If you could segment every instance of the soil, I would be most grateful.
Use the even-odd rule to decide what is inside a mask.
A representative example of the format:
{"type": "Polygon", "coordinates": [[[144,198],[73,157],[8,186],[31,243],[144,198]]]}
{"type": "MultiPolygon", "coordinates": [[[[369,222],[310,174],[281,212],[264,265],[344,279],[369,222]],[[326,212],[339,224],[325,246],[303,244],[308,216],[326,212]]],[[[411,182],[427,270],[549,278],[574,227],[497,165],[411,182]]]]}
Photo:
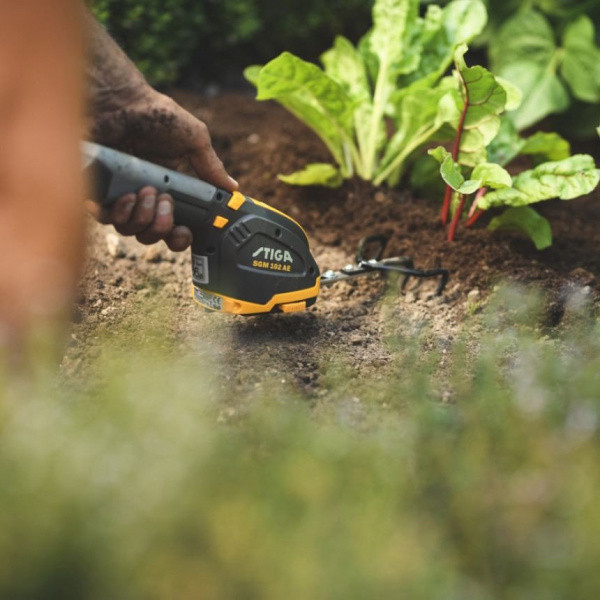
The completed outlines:
{"type": "Polygon", "coordinates": [[[208,124],[218,154],[247,194],[283,210],[302,223],[308,233],[316,259],[322,269],[339,268],[351,262],[358,243],[365,235],[382,233],[389,237],[386,256],[411,256],[418,268],[444,267],[450,270],[450,281],[442,298],[434,297],[435,281],[411,286],[405,293],[376,275],[326,288],[315,306],[305,313],[248,318],[207,314],[189,299],[190,261],[188,254],[173,255],[162,244],[148,250],[130,239],[121,239],[117,257],[107,253],[107,241],[116,244],[112,229],[91,223],[88,254],[72,342],[64,362],[66,371],[79,372],[99,342],[97,337],[136,313],[151,298],[168,316],[168,337],[192,352],[196,346],[210,344],[221,359],[236,367],[227,370],[227,379],[232,385],[252,388],[268,377],[289,381],[311,394],[326,394],[321,385],[323,366],[332,358],[348,366],[357,378],[367,371],[370,376],[383,377],[393,365],[393,355],[386,341],[392,333],[406,334],[425,327],[443,344],[450,342],[460,329],[466,315],[482,303],[496,283],[507,278],[549,292],[548,323],[558,325],[569,290],[582,285],[592,298],[600,295],[600,193],[571,202],[567,211],[561,202],[546,203],[540,210],[552,223],[555,242],[551,248],[540,252],[518,234],[486,231],[484,218],[472,229],[460,229],[455,243],[446,243],[439,219],[440,202],[435,198],[415,197],[406,189],[375,188],[355,179],[337,190],[291,187],[277,181],[277,173],[289,173],[311,162],[330,160],[325,148],[311,131],[274,103],[258,103],[245,94],[226,94],[209,99],[179,91],[173,97],[208,124]],[[257,372],[256,365],[269,365],[257,372]]]}

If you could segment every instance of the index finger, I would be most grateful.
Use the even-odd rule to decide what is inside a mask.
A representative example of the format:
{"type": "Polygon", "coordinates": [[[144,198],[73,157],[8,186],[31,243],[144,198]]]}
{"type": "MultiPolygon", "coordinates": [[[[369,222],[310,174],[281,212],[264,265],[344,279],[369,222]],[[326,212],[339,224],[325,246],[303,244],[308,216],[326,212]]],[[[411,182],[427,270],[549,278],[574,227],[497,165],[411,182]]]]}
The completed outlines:
{"type": "Polygon", "coordinates": [[[228,174],[222,162],[217,155],[211,143],[209,133],[205,131],[204,139],[199,139],[195,151],[191,154],[190,159],[191,164],[194,170],[200,178],[215,186],[230,192],[236,191],[239,187],[239,183],[228,174]]]}

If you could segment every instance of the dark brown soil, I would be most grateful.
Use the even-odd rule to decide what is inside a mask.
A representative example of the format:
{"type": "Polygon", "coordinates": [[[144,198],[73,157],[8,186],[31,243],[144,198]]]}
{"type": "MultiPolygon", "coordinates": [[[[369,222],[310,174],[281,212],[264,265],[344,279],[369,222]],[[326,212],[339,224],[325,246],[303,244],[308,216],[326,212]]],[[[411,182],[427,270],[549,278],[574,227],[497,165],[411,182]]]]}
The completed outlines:
{"type": "MultiPolygon", "coordinates": [[[[379,189],[358,180],[348,182],[339,190],[291,187],[277,181],[276,174],[293,172],[311,162],[319,161],[330,162],[327,151],[313,134],[277,105],[253,102],[242,96],[230,95],[206,104],[196,100],[196,113],[210,121],[215,143],[228,166],[241,183],[244,191],[287,212],[300,221],[316,240],[326,245],[338,245],[352,254],[360,239],[369,233],[384,233],[390,237],[388,254],[413,256],[417,264],[426,267],[442,265],[451,271],[453,280],[467,287],[488,287],[494,280],[509,278],[528,284],[537,284],[549,290],[557,290],[575,278],[600,290],[600,190],[591,196],[565,204],[559,201],[547,203],[540,210],[552,223],[555,242],[551,248],[541,252],[520,235],[506,232],[491,233],[485,229],[485,219],[473,229],[459,229],[456,242],[447,243],[439,221],[440,198],[420,198],[403,189],[379,189]]],[[[194,100],[182,94],[183,102],[194,104],[194,100]]],[[[600,156],[600,143],[596,147],[600,156]]]]}
{"type": "Polygon", "coordinates": [[[385,342],[386,335],[400,330],[405,333],[424,323],[442,340],[451,340],[460,326],[468,300],[484,298],[495,282],[508,278],[550,291],[556,304],[572,284],[589,286],[594,293],[600,292],[600,193],[569,203],[549,203],[541,209],[554,226],[555,244],[541,253],[517,234],[487,232],[483,222],[471,230],[460,229],[456,243],[446,243],[439,221],[439,198],[415,198],[406,190],[377,189],[360,181],[349,181],[339,190],[289,187],[277,180],[277,173],[289,173],[315,161],[329,161],[328,153],[315,135],[276,104],[255,102],[251,97],[239,94],[222,95],[209,100],[186,93],[176,93],[174,97],[208,124],[216,149],[232,175],[240,181],[243,192],[289,213],[306,227],[316,258],[322,268],[339,268],[350,262],[359,241],[365,234],[382,233],[390,237],[387,255],[411,255],[419,267],[445,266],[452,274],[447,290],[441,299],[433,298],[434,283],[427,283],[402,296],[394,289],[391,303],[382,308],[384,282],[375,276],[325,289],[316,305],[308,313],[246,319],[205,313],[189,299],[190,266],[188,254],[177,257],[162,249],[145,259],[145,249],[132,240],[125,240],[126,257],[114,258],[107,254],[106,235],[111,229],[93,225],[90,238],[89,257],[83,281],[78,324],[74,326],[74,340],[66,359],[66,370],[76,371],[92,355],[96,336],[131,317],[151,297],[169,314],[169,319],[154,324],[168,329],[168,336],[192,351],[198,344],[214,346],[216,353],[235,368],[226,376],[236,386],[258,386],[265,376],[288,380],[319,394],[322,366],[332,357],[351,367],[358,378],[364,370],[384,376],[392,357],[385,342]],[[268,364],[265,371],[254,366],[268,364]]]}

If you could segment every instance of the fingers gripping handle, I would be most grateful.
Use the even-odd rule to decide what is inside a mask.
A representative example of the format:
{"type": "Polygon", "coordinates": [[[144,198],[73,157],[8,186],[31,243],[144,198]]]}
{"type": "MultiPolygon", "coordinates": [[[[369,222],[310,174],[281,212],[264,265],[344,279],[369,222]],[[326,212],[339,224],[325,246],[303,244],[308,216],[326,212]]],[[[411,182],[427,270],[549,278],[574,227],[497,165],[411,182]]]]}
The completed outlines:
{"type": "MultiPolygon", "coordinates": [[[[176,205],[176,214],[179,203],[191,204],[197,207],[209,209],[219,190],[215,187],[203,181],[117,151],[97,144],[87,142],[82,144],[84,159],[84,170],[89,171],[93,187],[94,199],[104,206],[109,206],[125,194],[136,193],[145,186],[152,186],[160,193],[171,193],[176,205]]],[[[188,223],[177,223],[183,225],[188,223]]]]}

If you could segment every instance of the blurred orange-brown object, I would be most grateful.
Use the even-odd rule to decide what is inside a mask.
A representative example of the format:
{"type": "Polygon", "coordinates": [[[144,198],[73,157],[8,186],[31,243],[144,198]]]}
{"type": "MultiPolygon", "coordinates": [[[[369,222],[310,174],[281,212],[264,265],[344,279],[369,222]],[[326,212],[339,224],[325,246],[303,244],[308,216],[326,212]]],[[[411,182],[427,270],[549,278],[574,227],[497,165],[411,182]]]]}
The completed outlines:
{"type": "Polygon", "coordinates": [[[3,3],[0,26],[0,347],[16,348],[39,327],[60,325],[71,303],[82,255],[83,225],[82,199],[84,192],[78,141],[82,133],[83,97],[83,39],[81,21],[82,4],[77,0],[21,0],[3,3]]]}

